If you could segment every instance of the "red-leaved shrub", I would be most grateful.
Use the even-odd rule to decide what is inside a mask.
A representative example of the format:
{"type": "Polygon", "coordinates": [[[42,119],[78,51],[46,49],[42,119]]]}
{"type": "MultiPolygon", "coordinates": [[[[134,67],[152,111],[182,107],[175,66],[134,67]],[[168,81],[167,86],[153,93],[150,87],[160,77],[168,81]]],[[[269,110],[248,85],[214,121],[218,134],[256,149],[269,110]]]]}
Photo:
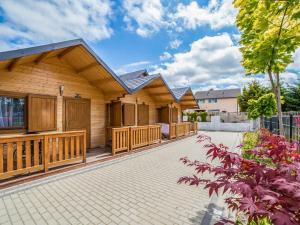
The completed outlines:
{"type": "MultiPolygon", "coordinates": [[[[248,221],[257,221],[263,218],[268,218],[273,224],[280,225],[293,225],[300,224],[300,155],[296,152],[297,144],[288,142],[284,137],[272,134],[262,129],[260,145],[248,152],[262,159],[271,159],[272,165],[265,164],[259,161],[245,159],[240,155],[236,153],[230,152],[228,148],[222,144],[217,145],[211,142],[209,136],[201,135],[197,138],[199,142],[208,142],[204,145],[207,150],[207,155],[211,160],[218,159],[220,163],[217,167],[211,164],[198,161],[192,161],[185,157],[180,159],[185,165],[194,167],[196,175],[181,177],[178,182],[193,185],[205,184],[210,196],[214,193],[224,192],[229,192],[231,197],[225,199],[225,203],[235,212],[242,213],[247,217],[248,221]],[[214,180],[204,179],[200,176],[206,172],[213,174],[214,180]]],[[[223,220],[217,224],[224,224],[230,221],[223,220]]]]}

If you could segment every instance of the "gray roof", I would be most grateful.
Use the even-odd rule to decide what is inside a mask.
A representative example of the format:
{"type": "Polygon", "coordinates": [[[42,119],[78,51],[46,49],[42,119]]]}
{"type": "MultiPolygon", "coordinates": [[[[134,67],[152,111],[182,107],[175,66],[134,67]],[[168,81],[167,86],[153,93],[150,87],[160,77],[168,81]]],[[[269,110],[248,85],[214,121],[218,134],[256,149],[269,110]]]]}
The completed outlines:
{"type": "Polygon", "coordinates": [[[152,82],[152,81],[157,79],[161,79],[175,100],[178,101],[178,100],[169,86],[161,75],[162,74],[158,74],[148,75],[150,74],[146,71],[148,70],[138,70],[140,71],[136,71],[124,74],[119,76],[120,78],[124,83],[127,87],[129,89],[130,93],[133,93],[141,89],[152,82]]]}
{"type": "Polygon", "coordinates": [[[148,70],[143,69],[145,70],[140,70],[124,74],[120,75],[120,77],[124,80],[125,78],[125,80],[137,78],[147,76],[149,75],[147,71],[148,70]]]}
{"type": "Polygon", "coordinates": [[[120,78],[124,83],[130,91],[132,93],[144,87],[152,81],[160,77],[160,75],[159,74],[153,75],[148,75],[147,71],[136,71],[131,73],[125,74],[120,76],[120,78]]]}
{"type": "Polygon", "coordinates": [[[175,88],[171,89],[173,93],[177,100],[178,101],[183,97],[188,90],[190,90],[190,87],[184,87],[180,88],[175,88]]]}
{"type": "Polygon", "coordinates": [[[108,71],[116,81],[120,83],[123,88],[128,92],[130,92],[129,91],[127,87],[121,79],[108,67],[104,62],[87,44],[83,39],[76,39],[72,40],[54,43],[38,46],[27,48],[9,51],[3,52],[1,52],[0,57],[0,61],[3,61],[16,58],[23,57],[27,56],[41,53],[60,49],[79,45],[83,46],[95,59],[100,65],[108,71]]]}
{"type": "Polygon", "coordinates": [[[198,99],[202,99],[219,98],[235,98],[239,95],[241,94],[241,89],[239,88],[235,89],[232,89],[218,90],[200,91],[196,92],[195,96],[197,100],[198,99]]]}

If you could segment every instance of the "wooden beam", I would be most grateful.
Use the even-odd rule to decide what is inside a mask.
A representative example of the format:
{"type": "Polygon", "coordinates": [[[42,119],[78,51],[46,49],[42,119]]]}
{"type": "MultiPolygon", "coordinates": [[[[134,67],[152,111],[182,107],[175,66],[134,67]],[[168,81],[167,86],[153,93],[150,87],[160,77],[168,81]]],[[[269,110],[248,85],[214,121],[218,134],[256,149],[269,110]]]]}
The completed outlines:
{"type": "Polygon", "coordinates": [[[162,96],[167,96],[172,94],[170,93],[153,93],[155,94],[151,94],[149,95],[156,97],[154,96],[159,96],[157,97],[162,96]]]}
{"type": "Polygon", "coordinates": [[[76,71],[78,73],[82,73],[84,71],[94,67],[95,66],[99,64],[96,62],[94,62],[90,64],[81,68],[76,71]]]}
{"type": "Polygon", "coordinates": [[[63,57],[72,51],[79,46],[71,46],[73,47],[69,47],[67,48],[57,55],[57,56],[59,59],[63,57]]]}
{"type": "Polygon", "coordinates": [[[19,62],[22,57],[18,57],[20,58],[15,58],[8,64],[6,68],[8,71],[12,71],[16,66],[18,62],[19,62]]]}
{"type": "Polygon", "coordinates": [[[180,100],[180,102],[185,102],[194,101],[194,99],[184,99],[180,100]]]}
{"type": "Polygon", "coordinates": [[[107,85],[109,83],[115,82],[117,81],[113,78],[105,78],[103,79],[99,79],[91,81],[91,83],[95,84],[96,85],[107,85]]]}
{"type": "Polygon", "coordinates": [[[152,86],[148,86],[144,87],[144,89],[148,89],[157,88],[165,87],[165,85],[150,85],[152,86]]]}
{"type": "Polygon", "coordinates": [[[50,51],[46,52],[45,52],[39,55],[34,61],[35,64],[38,64],[44,59],[52,52],[50,51]]]}

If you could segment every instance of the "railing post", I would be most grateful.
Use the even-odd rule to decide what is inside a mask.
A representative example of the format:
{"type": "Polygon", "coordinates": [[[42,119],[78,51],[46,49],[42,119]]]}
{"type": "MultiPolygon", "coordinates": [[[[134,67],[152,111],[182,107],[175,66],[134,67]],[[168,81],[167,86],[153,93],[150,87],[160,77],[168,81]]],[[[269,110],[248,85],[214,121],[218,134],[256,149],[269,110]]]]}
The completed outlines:
{"type": "Polygon", "coordinates": [[[179,127],[177,123],[175,123],[175,127],[176,139],[178,138],[178,127],[179,127]]]}
{"type": "Polygon", "coordinates": [[[83,153],[82,151],[83,157],[83,163],[86,163],[86,131],[84,131],[83,138],[83,153]]]}
{"type": "Polygon", "coordinates": [[[131,127],[128,127],[127,130],[127,139],[128,151],[132,150],[132,144],[131,146],[132,142],[131,137],[132,139],[131,127]]]}
{"type": "Polygon", "coordinates": [[[116,149],[115,144],[116,146],[115,139],[116,139],[115,136],[115,131],[113,127],[112,130],[112,154],[114,157],[115,153],[115,147],[116,149]]]}
{"type": "Polygon", "coordinates": [[[44,172],[47,172],[48,171],[49,157],[49,138],[46,134],[43,139],[43,158],[44,168],[44,172]]]}
{"type": "Polygon", "coordinates": [[[290,118],[289,129],[289,138],[291,142],[293,138],[293,114],[290,114],[290,118]]]}
{"type": "Polygon", "coordinates": [[[150,145],[150,125],[148,125],[148,131],[147,140],[147,144],[150,145]]]}

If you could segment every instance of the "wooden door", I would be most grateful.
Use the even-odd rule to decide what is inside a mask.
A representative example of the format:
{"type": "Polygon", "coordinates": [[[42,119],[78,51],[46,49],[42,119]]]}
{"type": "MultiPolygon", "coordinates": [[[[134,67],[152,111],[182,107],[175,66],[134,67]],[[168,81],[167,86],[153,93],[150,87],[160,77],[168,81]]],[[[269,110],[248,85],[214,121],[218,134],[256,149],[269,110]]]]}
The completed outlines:
{"type": "Polygon", "coordinates": [[[149,105],[141,104],[139,104],[138,107],[138,125],[140,126],[145,125],[149,125],[149,105]]]}
{"type": "Polygon", "coordinates": [[[88,99],[64,98],[64,129],[65,131],[86,130],[87,144],[87,148],[91,147],[90,146],[90,129],[91,119],[90,100],[88,99]]]}

